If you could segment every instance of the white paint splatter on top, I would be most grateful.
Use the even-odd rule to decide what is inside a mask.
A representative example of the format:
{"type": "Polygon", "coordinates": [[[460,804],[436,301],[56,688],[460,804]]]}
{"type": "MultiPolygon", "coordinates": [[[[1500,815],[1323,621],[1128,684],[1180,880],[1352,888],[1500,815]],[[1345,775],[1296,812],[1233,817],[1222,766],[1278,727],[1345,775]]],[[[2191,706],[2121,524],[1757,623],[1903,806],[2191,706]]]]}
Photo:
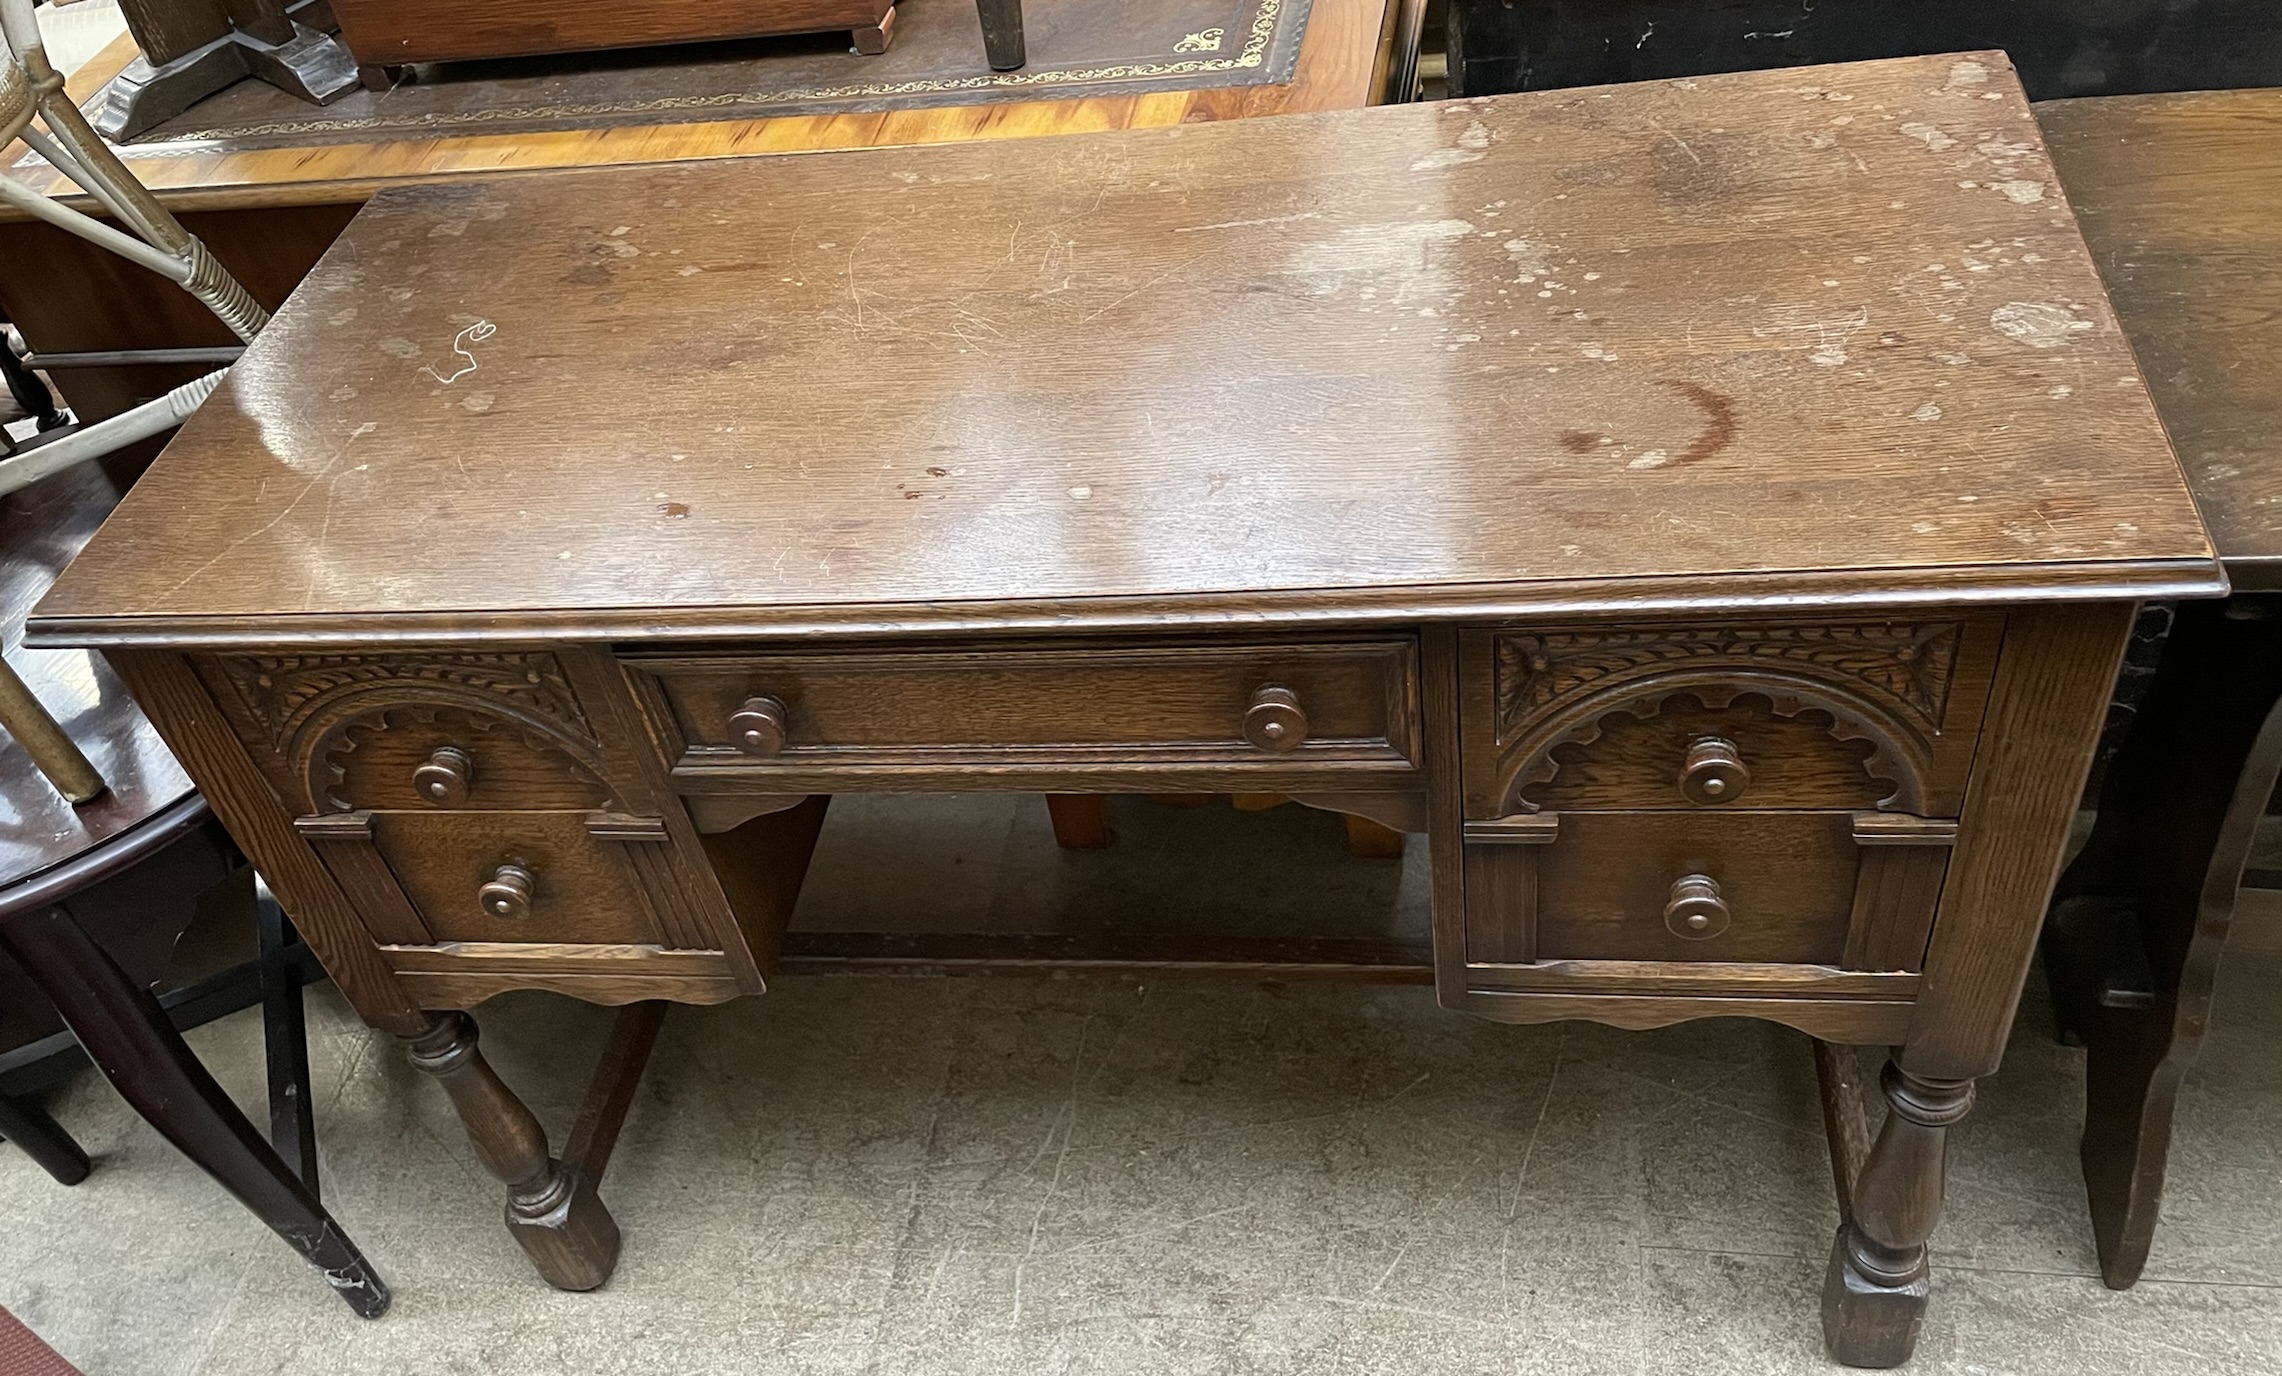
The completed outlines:
{"type": "Polygon", "coordinates": [[[1956,140],[1935,126],[1921,121],[1899,125],[1899,132],[1924,143],[1930,151],[1939,152],[1954,146],[1956,140]]]}
{"type": "Polygon", "coordinates": [[[1639,470],[1657,469],[1671,462],[1668,454],[1665,450],[1651,449],[1643,452],[1627,464],[1628,469],[1639,470]]]}
{"type": "Polygon", "coordinates": [[[2009,302],[1991,312],[1990,324],[1996,331],[2033,348],[2048,349],[2066,343],[2072,334],[2092,330],[2094,322],[2078,318],[2066,307],[2051,303],[2009,302]]]}
{"type": "Polygon", "coordinates": [[[1939,405],[1929,402],[1918,408],[1911,415],[1911,419],[1922,422],[1936,421],[1943,418],[1944,412],[1939,405]]]}
{"type": "Polygon", "coordinates": [[[1491,143],[1491,132],[1478,120],[1474,120],[1458,136],[1454,147],[1435,150],[1416,160],[1411,166],[1412,170],[1421,171],[1440,169],[1481,160],[1491,143]]]}
{"type": "Polygon", "coordinates": [[[1960,87],[1987,84],[1990,74],[1988,68],[1980,62],[1971,60],[1961,60],[1951,64],[1946,85],[1952,89],[1960,87]]]}
{"type": "Polygon", "coordinates": [[[2026,205],[2042,202],[2045,195],[2045,185],[2039,181],[2017,179],[1991,183],[1991,188],[2000,192],[2015,204],[2026,205]]]}

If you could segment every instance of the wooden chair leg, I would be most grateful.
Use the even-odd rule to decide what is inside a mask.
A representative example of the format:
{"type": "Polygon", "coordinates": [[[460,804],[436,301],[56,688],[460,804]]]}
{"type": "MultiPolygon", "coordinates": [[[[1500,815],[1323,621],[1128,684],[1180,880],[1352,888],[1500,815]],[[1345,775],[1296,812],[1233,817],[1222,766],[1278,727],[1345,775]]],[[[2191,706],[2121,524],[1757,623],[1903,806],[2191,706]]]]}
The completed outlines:
{"type": "Polygon", "coordinates": [[[2108,773],[2094,836],[2063,878],[2044,934],[2043,953],[2059,1021],[2087,1047],[2086,1125],[2080,1155],[2104,1280],[2112,1289],[2131,1287],[2145,1266],[2158,1218],[2176,1095],[2200,1047],[2238,886],[2258,822],[2282,769],[2282,600],[2240,595],[2226,603],[2181,606],[2159,673],[2123,750],[2108,773]]]}
{"type": "Polygon", "coordinates": [[[1833,1358],[1848,1366],[1883,1368],[1904,1364],[1912,1354],[1930,1295],[1929,1240],[1938,1221],[1943,1195],[1947,1130],[1970,1110],[1973,1082],[1919,1079],[1889,1062],[1881,1081],[1890,1111],[1849,1190],[1847,1217],[1835,1236],[1821,1304],[1826,1342],[1833,1358]]]}
{"type": "Polygon", "coordinates": [[[264,891],[255,900],[270,1115],[270,1143],[304,1185],[313,1198],[321,1198],[302,986],[291,952],[299,940],[277,902],[264,891]]]}
{"type": "Polygon", "coordinates": [[[851,41],[858,53],[865,55],[883,55],[892,43],[896,11],[891,5],[874,25],[851,29],[851,41]]]}
{"type": "Polygon", "coordinates": [[[479,1158],[491,1174],[509,1187],[506,1224],[544,1279],[560,1290],[583,1291],[597,1288],[610,1278],[620,1251],[621,1232],[597,1193],[616,1139],[668,1005],[653,1001],[622,1008],[561,1160],[549,1155],[545,1132],[531,1111],[506,1087],[478,1049],[476,1023],[464,1011],[435,1015],[427,1028],[403,1038],[412,1065],[441,1082],[459,1114],[479,1158]]]}
{"type": "Polygon", "coordinates": [[[1026,65],[1026,51],[1021,0],[977,0],[977,7],[983,33],[988,66],[995,71],[1011,71],[1026,65]]]}
{"type": "Polygon", "coordinates": [[[349,1238],[245,1118],[190,1051],[155,998],[129,978],[62,907],[26,912],[0,924],[0,945],[40,983],[95,1064],[136,1111],[302,1254],[357,1313],[370,1319],[387,1311],[389,1290],[349,1238]]]}
{"type": "Polygon", "coordinates": [[[1048,794],[1046,800],[1057,845],[1064,849],[1102,849],[1110,845],[1111,837],[1106,824],[1105,796],[1096,794],[1048,794]]]}
{"type": "Polygon", "coordinates": [[[92,1167],[83,1149],[43,1108],[29,1100],[0,1095],[0,1136],[14,1143],[62,1185],[76,1185],[88,1176],[92,1167]]]}

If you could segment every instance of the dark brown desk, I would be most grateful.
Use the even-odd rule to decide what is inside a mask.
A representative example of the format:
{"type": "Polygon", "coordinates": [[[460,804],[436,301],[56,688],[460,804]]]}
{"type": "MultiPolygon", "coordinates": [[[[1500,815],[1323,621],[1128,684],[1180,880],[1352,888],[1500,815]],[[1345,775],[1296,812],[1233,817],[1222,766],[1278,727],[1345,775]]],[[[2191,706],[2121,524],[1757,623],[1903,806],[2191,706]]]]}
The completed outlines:
{"type": "MultiPolygon", "coordinates": [[[[1444,1006],[1502,1021],[1772,1018],[1832,1043],[1897,1048],[1876,1143],[1833,1096],[1846,1222],[1834,1242],[1823,1317],[1841,1360],[1887,1366],[1907,1358],[1925,1302],[1947,1131],[1999,1058],[2137,600],[2217,595],[2220,570],[2004,59],[1982,54],[1149,132],[549,177],[383,193],[366,209],[37,612],[44,642],[103,646],[360,1010],[443,1082],[509,1198],[509,1227],[557,1286],[602,1284],[619,1246],[597,1184],[661,1000],[711,1002],[761,992],[830,794],[849,791],[1282,792],[1430,834],[1434,941],[1415,963],[1345,961],[1355,977],[1432,978],[1444,1006]],[[468,1007],[523,987],[629,1007],[564,1157],[481,1058],[468,1007]]],[[[1218,950],[1205,968],[1276,977],[1277,959],[1218,950]]]]}

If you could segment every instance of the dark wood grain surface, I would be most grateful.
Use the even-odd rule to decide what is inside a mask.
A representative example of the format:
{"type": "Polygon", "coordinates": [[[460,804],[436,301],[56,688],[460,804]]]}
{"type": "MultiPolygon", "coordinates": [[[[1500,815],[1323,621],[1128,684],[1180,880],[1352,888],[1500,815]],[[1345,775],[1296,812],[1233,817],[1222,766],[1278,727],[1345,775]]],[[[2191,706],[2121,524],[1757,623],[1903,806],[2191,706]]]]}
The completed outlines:
{"type": "Polygon", "coordinates": [[[363,214],[40,610],[55,638],[223,635],[234,618],[267,616],[265,635],[442,635],[573,624],[591,630],[905,629],[977,604],[1050,613],[1064,627],[1135,615],[1206,620],[1283,606],[1387,617],[1372,591],[1452,614],[1567,604],[1617,606],[1664,579],[1680,605],[1736,604],[1736,577],[1770,597],[2109,596],[2218,590],[2206,537],[2004,59],[1986,53],[1104,136],[545,177],[384,193],[363,214]]]}
{"type": "Polygon", "coordinates": [[[2282,177],[2282,88],[2054,102],[2036,112],[2117,311],[2138,356],[2218,549],[2239,585],[2282,586],[2282,341],[2282,177]]]}
{"type": "Polygon", "coordinates": [[[101,657],[80,649],[28,649],[21,646],[22,617],[91,535],[124,486],[100,465],[89,465],[0,498],[0,646],[34,693],[103,774],[108,790],[76,808],[37,772],[16,740],[0,729],[0,889],[18,884],[119,838],[192,794],[192,783],[101,657]]]}

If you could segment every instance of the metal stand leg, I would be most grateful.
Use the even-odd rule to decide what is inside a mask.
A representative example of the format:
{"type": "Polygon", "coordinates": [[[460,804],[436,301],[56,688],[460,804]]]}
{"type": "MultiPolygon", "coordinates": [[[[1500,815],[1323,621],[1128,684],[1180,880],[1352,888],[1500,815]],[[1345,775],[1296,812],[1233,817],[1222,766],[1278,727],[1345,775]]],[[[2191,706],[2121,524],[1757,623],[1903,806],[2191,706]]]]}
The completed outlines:
{"type": "Polygon", "coordinates": [[[302,987],[292,952],[299,939],[276,900],[265,891],[257,893],[256,909],[270,1114],[270,1141],[282,1160],[299,1177],[313,1199],[321,1197],[302,987]]]}

